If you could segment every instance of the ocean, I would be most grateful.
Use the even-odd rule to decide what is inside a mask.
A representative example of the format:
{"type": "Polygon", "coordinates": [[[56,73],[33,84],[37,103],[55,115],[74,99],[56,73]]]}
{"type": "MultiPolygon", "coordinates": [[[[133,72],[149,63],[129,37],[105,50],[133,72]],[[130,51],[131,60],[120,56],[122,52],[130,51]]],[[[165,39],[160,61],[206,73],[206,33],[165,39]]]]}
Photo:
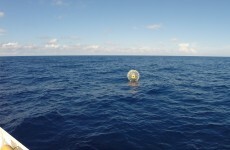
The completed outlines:
{"type": "Polygon", "coordinates": [[[144,56],[38,56],[36,57],[0,57],[0,126],[31,150],[155,150],[230,150],[230,58],[226,57],[178,57],[144,56]],[[127,72],[133,68],[140,72],[140,81],[135,84],[130,84],[127,78],[127,72]]]}

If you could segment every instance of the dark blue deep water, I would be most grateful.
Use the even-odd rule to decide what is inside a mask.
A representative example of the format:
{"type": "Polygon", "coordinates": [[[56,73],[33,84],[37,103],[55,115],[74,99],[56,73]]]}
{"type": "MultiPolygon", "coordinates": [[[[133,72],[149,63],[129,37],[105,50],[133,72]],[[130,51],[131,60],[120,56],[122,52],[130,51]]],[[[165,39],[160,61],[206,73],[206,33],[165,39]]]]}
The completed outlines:
{"type": "Polygon", "coordinates": [[[61,57],[0,57],[0,126],[6,130],[27,147],[33,150],[218,150],[230,150],[230,58],[200,57],[172,57],[100,56],[87,56],[61,57]],[[126,75],[130,69],[137,69],[140,73],[141,77],[138,84],[129,84],[126,75]]]}

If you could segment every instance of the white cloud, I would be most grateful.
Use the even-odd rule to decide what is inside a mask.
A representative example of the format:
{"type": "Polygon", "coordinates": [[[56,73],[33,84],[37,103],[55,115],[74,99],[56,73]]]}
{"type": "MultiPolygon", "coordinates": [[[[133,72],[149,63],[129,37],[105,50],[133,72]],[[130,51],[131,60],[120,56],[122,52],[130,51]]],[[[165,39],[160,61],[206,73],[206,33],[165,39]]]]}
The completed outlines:
{"type": "Polygon", "coordinates": [[[55,38],[50,40],[42,47],[40,48],[44,50],[49,50],[53,49],[58,50],[55,52],[59,52],[63,54],[62,55],[64,55],[63,53],[66,51],[66,52],[71,51],[71,52],[76,51],[80,51],[89,52],[87,53],[91,52],[95,52],[99,50],[101,48],[103,48],[99,45],[95,44],[84,44],[86,45],[78,44],[59,44],[58,39],[55,38]]]}
{"type": "Polygon", "coordinates": [[[0,18],[3,17],[4,17],[4,12],[1,12],[0,10],[0,18]]]}
{"type": "Polygon", "coordinates": [[[47,43],[52,44],[56,44],[58,40],[55,38],[53,39],[52,39],[47,43]]]}
{"type": "Polygon", "coordinates": [[[95,50],[101,47],[98,45],[90,45],[85,48],[87,49],[93,49],[95,50]]]}
{"type": "Polygon", "coordinates": [[[179,45],[178,43],[179,49],[179,51],[185,53],[196,53],[196,50],[195,49],[191,47],[189,43],[180,43],[179,45]]]}
{"type": "Polygon", "coordinates": [[[193,43],[191,47],[189,43],[180,43],[176,45],[174,45],[179,47],[180,48],[173,47],[175,48],[166,47],[158,45],[151,45],[153,46],[147,45],[133,45],[125,46],[121,44],[107,43],[109,44],[103,43],[105,44],[79,44],[75,43],[73,44],[69,43],[61,44],[63,41],[58,42],[60,41],[58,39],[54,38],[47,41],[47,42],[42,45],[36,45],[31,43],[27,44],[20,44],[17,42],[0,43],[0,55],[3,56],[12,55],[16,56],[25,55],[185,55],[183,54],[193,55],[197,51],[193,48],[194,44],[193,43]]]}
{"type": "Polygon", "coordinates": [[[177,38],[173,38],[169,40],[172,42],[178,42],[180,40],[177,38]]]}
{"type": "Polygon", "coordinates": [[[104,44],[100,45],[96,44],[59,44],[57,39],[55,38],[50,40],[49,40],[46,44],[38,46],[39,45],[29,44],[20,44],[17,42],[12,42],[1,44],[0,45],[0,56],[17,56],[24,55],[22,56],[29,55],[105,55],[103,54],[110,55],[137,55],[139,54],[144,55],[148,55],[148,54],[152,55],[157,54],[157,55],[163,52],[159,49],[148,46],[131,46],[125,47],[119,44],[104,44]]]}
{"type": "Polygon", "coordinates": [[[45,46],[45,48],[51,48],[55,49],[60,48],[60,44],[59,46],[58,41],[57,39],[51,39],[50,42],[49,40],[45,46]]]}
{"type": "Polygon", "coordinates": [[[21,48],[25,49],[29,49],[32,50],[41,48],[33,44],[29,44],[31,45],[25,45],[21,48]]]}
{"type": "Polygon", "coordinates": [[[19,50],[24,49],[30,49],[30,50],[42,48],[36,45],[32,44],[25,45],[27,44],[23,45],[22,45],[17,42],[9,42],[7,43],[0,44],[0,50],[17,50],[21,49],[19,50]]]}
{"type": "Polygon", "coordinates": [[[163,26],[160,24],[154,24],[146,26],[147,29],[153,30],[157,30],[161,28],[163,26]]]}
{"type": "Polygon", "coordinates": [[[0,45],[0,49],[17,49],[21,47],[17,42],[10,42],[8,43],[2,44],[0,45]]]}

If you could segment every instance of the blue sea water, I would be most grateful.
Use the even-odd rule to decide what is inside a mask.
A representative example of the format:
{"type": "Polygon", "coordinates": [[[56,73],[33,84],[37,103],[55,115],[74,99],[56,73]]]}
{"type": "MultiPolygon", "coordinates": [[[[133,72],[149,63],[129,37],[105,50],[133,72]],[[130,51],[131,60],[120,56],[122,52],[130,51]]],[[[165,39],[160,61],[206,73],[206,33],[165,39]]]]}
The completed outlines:
{"type": "Polygon", "coordinates": [[[28,148],[34,150],[132,150],[230,150],[230,58],[200,57],[157,57],[135,56],[68,56],[50,57],[0,57],[0,126],[6,130],[28,148]],[[129,84],[126,75],[130,69],[137,69],[141,76],[138,84],[129,84]]]}

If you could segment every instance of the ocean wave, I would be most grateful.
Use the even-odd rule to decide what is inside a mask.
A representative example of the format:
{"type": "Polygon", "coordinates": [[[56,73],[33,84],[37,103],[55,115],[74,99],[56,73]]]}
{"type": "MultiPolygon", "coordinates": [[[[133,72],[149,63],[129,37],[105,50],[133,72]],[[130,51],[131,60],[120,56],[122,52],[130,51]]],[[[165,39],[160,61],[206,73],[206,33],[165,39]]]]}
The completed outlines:
{"type": "Polygon", "coordinates": [[[99,56],[85,57],[0,57],[0,78],[0,125],[26,146],[31,149],[90,149],[94,150],[109,149],[153,149],[157,150],[166,149],[174,150],[199,149],[230,149],[229,141],[230,133],[229,90],[230,84],[229,80],[230,72],[229,60],[220,58],[184,57],[115,57],[99,56]],[[126,74],[131,69],[137,69],[140,73],[140,80],[138,84],[130,84],[126,78],[126,74]]]}

